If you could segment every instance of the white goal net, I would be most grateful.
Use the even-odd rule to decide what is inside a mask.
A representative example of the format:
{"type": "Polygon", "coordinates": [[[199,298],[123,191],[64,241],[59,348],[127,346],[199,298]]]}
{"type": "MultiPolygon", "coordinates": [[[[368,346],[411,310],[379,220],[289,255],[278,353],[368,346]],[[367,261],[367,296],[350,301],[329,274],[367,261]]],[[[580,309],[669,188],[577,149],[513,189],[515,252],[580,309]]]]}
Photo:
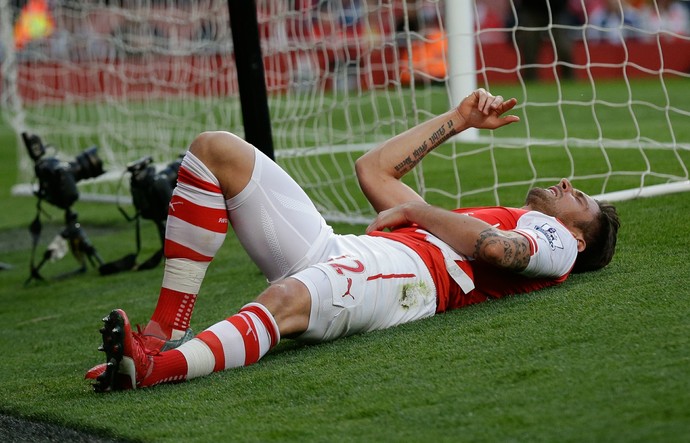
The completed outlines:
{"type": "MultiPolygon", "coordinates": [[[[455,104],[476,85],[518,99],[521,122],[494,132],[473,132],[440,146],[407,180],[429,201],[445,206],[519,204],[528,187],[549,185],[564,176],[589,193],[613,200],[690,189],[688,169],[690,164],[690,9],[686,1],[404,0],[256,0],[276,160],[296,178],[330,221],[364,222],[374,214],[359,191],[352,167],[361,152],[455,104]]],[[[244,135],[233,49],[243,42],[232,42],[227,1],[138,0],[42,1],[0,0],[1,95],[3,116],[15,134],[20,180],[14,191],[28,192],[34,168],[19,133],[35,134],[56,150],[46,153],[71,159],[95,144],[108,174],[80,181],[83,197],[111,198],[126,164],[149,155],[160,165],[174,160],[200,131],[225,130],[244,135]]]]}

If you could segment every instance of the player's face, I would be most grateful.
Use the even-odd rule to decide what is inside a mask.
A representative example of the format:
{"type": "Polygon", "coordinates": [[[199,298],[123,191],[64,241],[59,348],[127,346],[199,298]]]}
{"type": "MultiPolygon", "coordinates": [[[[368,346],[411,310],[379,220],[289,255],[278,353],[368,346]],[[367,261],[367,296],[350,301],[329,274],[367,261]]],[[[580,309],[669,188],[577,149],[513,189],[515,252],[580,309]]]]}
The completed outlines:
{"type": "Polygon", "coordinates": [[[530,208],[558,218],[565,224],[580,221],[587,221],[592,219],[599,213],[599,207],[595,200],[590,197],[586,194],[574,188],[567,179],[563,179],[556,185],[545,189],[541,188],[534,188],[529,191],[526,201],[526,205],[530,208]]]}

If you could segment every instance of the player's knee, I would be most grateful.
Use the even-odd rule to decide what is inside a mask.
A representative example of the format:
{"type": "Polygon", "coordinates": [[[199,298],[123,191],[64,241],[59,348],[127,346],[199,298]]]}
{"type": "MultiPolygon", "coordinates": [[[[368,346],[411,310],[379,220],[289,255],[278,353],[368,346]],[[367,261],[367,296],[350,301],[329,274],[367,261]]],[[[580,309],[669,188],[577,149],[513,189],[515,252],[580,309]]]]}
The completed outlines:
{"type": "Polygon", "coordinates": [[[251,177],[254,164],[255,150],[253,146],[232,133],[221,131],[207,131],[198,135],[190,145],[189,152],[202,162],[218,179],[225,195],[229,198],[241,191],[251,177]]]}
{"type": "Polygon", "coordinates": [[[232,136],[230,133],[219,131],[206,131],[199,134],[192,142],[190,146],[189,151],[202,161],[208,160],[217,156],[225,150],[229,149],[232,145],[234,141],[232,136]]]}

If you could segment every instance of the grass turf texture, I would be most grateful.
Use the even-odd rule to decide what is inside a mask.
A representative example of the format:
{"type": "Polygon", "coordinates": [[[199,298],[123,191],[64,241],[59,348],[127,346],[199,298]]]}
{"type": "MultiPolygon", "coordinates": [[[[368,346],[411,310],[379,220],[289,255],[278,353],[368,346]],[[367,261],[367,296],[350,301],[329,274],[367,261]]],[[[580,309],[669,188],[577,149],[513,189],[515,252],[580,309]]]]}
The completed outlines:
{"type": "MultiPolygon", "coordinates": [[[[133,322],[145,323],[154,308],[163,269],[101,277],[93,270],[68,280],[22,285],[28,274],[30,240],[27,228],[35,213],[35,199],[9,197],[9,187],[14,181],[14,140],[3,126],[0,137],[3,155],[0,164],[0,243],[3,253],[0,260],[15,267],[0,272],[0,350],[2,414],[53,423],[107,437],[146,441],[458,441],[682,441],[690,432],[690,296],[687,264],[690,260],[687,217],[690,212],[690,195],[680,194],[618,203],[623,223],[618,254],[606,271],[573,277],[560,287],[467,308],[408,325],[308,348],[286,340],[255,366],[215,374],[180,385],[168,385],[140,391],[95,395],[83,377],[84,371],[104,358],[98,351],[100,318],[115,306],[125,308],[133,322]]],[[[265,287],[265,282],[231,233],[208,273],[191,323],[197,332],[231,314],[265,287]]],[[[111,205],[79,202],[74,206],[87,233],[106,262],[134,250],[134,230],[111,205]]],[[[44,204],[54,221],[45,221],[41,254],[50,238],[62,229],[61,212],[44,204]]],[[[159,246],[151,222],[145,222],[144,250],[140,257],[149,256],[159,246]]],[[[43,269],[47,277],[76,267],[70,256],[43,269]]],[[[361,232],[363,227],[337,226],[337,231],[361,232]]]]}

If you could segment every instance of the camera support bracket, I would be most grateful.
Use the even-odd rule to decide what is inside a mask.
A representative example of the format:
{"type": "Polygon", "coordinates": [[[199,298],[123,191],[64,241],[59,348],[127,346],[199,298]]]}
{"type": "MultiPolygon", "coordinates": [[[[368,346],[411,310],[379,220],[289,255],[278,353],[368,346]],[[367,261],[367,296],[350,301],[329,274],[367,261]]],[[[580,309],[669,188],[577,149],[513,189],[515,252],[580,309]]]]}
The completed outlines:
{"type": "MultiPolygon", "coordinates": [[[[69,208],[65,210],[65,228],[61,231],[60,236],[67,241],[70,250],[81,266],[74,270],[53,277],[54,280],[59,280],[79,274],[84,273],[87,267],[86,262],[88,261],[94,267],[103,265],[103,261],[78,221],[78,214],[69,208]]],[[[29,277],[25,282],[26,286],[33,280],[45,281],[46,279],[41,275],[40,270],[53,256],[53,251],[49,248],[44,252],[40,262],[36,265],[35,262],[36,251],[42,229],[42,225],[40,219],[40,215],[42,211],[41,204],[40,197],[37,204],[37,212],[36,216],[29,227],[33,242],[31,256],[29,277]]]]}
{"type": "Polygon", "coordinates": [[[117,260],[103,264],[99,268],[100,275],[109,275],[124,271],[135,270],[146,270],[155,268],[159,264],[163,257],[164,253],[165,231],[165,223],[161,220],[153,220],[156,225],[161,246],[155,253],[141,264],[136,264],[136,259],[141,250],[141,228],[140,224],[141,216],[138,211],[132,218],[120,207],[118,207],[128,221],[135,221],[136,251],[117,260]]]}

